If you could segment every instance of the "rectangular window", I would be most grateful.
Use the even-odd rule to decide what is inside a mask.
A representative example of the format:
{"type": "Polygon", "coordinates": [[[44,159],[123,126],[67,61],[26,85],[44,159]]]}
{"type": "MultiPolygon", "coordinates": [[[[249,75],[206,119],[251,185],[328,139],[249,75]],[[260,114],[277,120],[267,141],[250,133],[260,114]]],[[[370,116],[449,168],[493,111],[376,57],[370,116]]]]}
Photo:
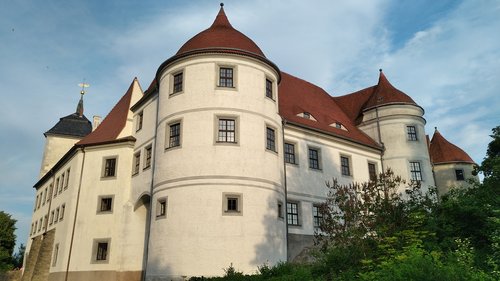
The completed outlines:
{"type": "Polygon", "coordinates": [[[372,163],[368,163],[368,167],[369,177],[370,181],[376,181],[377,177],[376,164],[372,163]]]}
{"type": "Polygon", "coordinates": [[[176,124],[171,124],[169,127],[170,131],[169,138],[169,146],[167,147],[175,147],[180,146],[180,142],[181,124],[179,123],[174,123],[176,124]]]}
{"type": "Polygon", "coordinates": [[[53,256],[52,265],[53,267],[56,266],[57,262],[59,248],[59,244],[60,243],[56,244],[54,248],[54,252],[53,256]]]}
{"type": "Polygon", "coordinates": [[[52,225],[54,220],[54,210],[51,212],[49,224],[52,225]]]}
{"type": "Polygon", "coordinates": [[[417,141],[417,136],[416,127],[414,126],[407,126],[407,136],[409,141],[417,141]]]}
{"type": "Polygon", "coordinates": [[[62,221],[64,217],[65,209],[65,204],[62,204],[60,212],[59,221],[62,221]]]}
{"type": "Polygon", "coordinates": [[[99,212],[112,212],[113,197],[100,197],[100,203],[99,212]]]}
{"type": "Polygon", "coordinates": [[[139,173],[140,165],[140,159],[141,155],[140,152],[138,152],[134,154],[134,160],[133,175],[135,175],[139,173]]]}
{"type": "Polygon", "coordinates": [[[224,193],[223,196],[223,215],[232,215],[230,214],[237,215],[241,215],[242,211],[242,195],[238,194],[224,193]]]}
{"type": "Polygon", "coordinates": [[[66,179],[64,185],[64,189],[67,189],[68,188],[69,180],[70,172],[70,168],[68,168],[66,172],[66,179]]]}
{"type": "Polygon", "coordinates": [[[266,128],[266,149],[277,152],[276,151],[275,136],[275,130],[271,128],[267,127],[266,128]]]}
{"type": "Polygon", "coordinates": [[[266,97],[270,98],[274,100],[273,93],[273,84],[271,80],[267,79],[266,80],[266,97]]]}
{"type": "Polygon", "coordinates": [[[174,75],[173,80],[173,93],[177,93],[182,91],[183,89],[183,72],[181,72],[179,73],[174,75]]]}
{"type": "Polygon", "coordinates": [[[320,169],[320,156],[319,149],[311,148],[309,148],[309,153],[308,151],[309,159],[309,168],[314,169],[320,169]]]}
{"type": "Polygon", "coordinates": [[[167,198],[161,198],[159,199],[158,199],[156,207],[156,216],[157,218],[162,217],[166,217],[167,207],[167,198]]]}
{"type": "Polygon", "coordinates": [[[60,210],[59,206],[58,209],[57,207],[55,212],[54,219],[54,223],[55,225],[58,221],[60,210]]]}
{"type": "Polygon", "coordinates": [[[464,181],[465,179],[464,175],[464,171],[461,169],[457,169],[455,170],[456,180],[459,181],[464,181]]]}
{"type": "Polygon", "coordinates": [[[108,257],[108,242],[97,242],[97,246],[96,261],[106,261],[108,257]]]}
{"type": "Polygon", "coordinates": [[[57,185],[53,185],[53,192],[54,196],[52,197],[56,198],[57,196],[57,189],[58,189],[57,185]]]}
{"type": "Polygon", "coordinates": [[[345,156],[341,156],[340,158],[341,162],[341,174],[345,176],[351,176],[350,165],[350,158],[345,156]]]}
{"type": "Polygon", "coordinates": [[[42,205],[45,205],[47,194],[47,188],[45,188],[45,190],[41,193],[43,194],[42,205]]]}
{"type": "Polygon", "coordinates": [[[50,184],[49,187],[48,193],[49,191],[49,193],[47,197],[47,202],[49,202],[51,197],[52,197],[53,189],[53,184],[50,184]]]}
{"type": "Polygon", "coordinates": [[[416,181],[422,181],[422,174],[421,169],[420,162],[410,162],[410,168],[411,176],[411,180],[416,181]]]}
{"type": "Polygon", "coordinates": [[[288,202],[287,205],[287,223],[290,225],[294,225],[298,226],[299,224],[299,204],[295,202],[288,202]]]}
{"type": "Polygon", "coordinates": [[[149,168],[151,165],[152,151],[152,147],[151,145],[145,148],[144,170],[145,169],[149,168]]]}
{"type": "Polygon", "coordinates": [[[61,178],[61,192],[63,188],[64,187],[66,182],[65,179],[65,173],[62,173],[61,178]]]}
{"type": "Polygon", "coordinates": [[[296,164],[295,149],[295,144],[285,143],[284,152],[285,158],[285,162],[288,163],[292,164],[296,164]]]}
{"type": "Polygon", "coordinates": [[[105,159],[105,163],[103,177],[114,177],[116,174],[116,158],[107,158],[109,159],[105,159]]]}
{"type": "Polygon", "coordinates": [[[321,213],[320,208],[319,206],[313,205],[313,225],[315,228],[319,228],[321,224],[323,217],[321,213]]]}
{"type": "Polygon", "coordinates": [[[143,123],[143,111],[139,112],[137,116],[136,131],[138,131],[142,129],[143,123]]]}
{"type": "Polygon", "coordinates": [[[40,231],[42,226],[43,220],[43,218],[40,218],[38,227],[38,231],[40,231]]]}
{"type": "Polygon", "coordinates": [[[230,87],[230,88],[234,87],[233,78],[233,68],[223,67],[222,66],[219,70],[219,87],[230,87]]]}
{"type": "Polygon", "coordinates": [[[41,200],[42,202],[41,198],[42,200],[42,196],[40,193],[38,197],[37,195],[37,203],[38,201],[37,205],[37,209],[39,209],[41,205],[41,200]]]}
{"type": "Polygon", "coordinates": [[[236,120],[232,119],[219,119],[218,122],[218,131],[217,142],[223,142],[236,143],[236,120]]]}

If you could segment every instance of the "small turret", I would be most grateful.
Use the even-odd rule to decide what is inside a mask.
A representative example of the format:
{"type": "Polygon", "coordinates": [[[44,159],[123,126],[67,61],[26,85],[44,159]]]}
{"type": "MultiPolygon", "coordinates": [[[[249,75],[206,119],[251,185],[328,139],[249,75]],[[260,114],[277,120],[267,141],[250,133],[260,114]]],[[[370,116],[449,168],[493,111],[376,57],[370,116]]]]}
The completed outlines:
{"type": "Polygon", "coordinates": [[[69,115],[63,117],[50,129],[44,133],[46,140],[40,173],[40,179],[76,142],[77,142],[87,135],[92,131],[92,123],[84,116],[83,96],[85,93],[84,88],[89,85],[81,82],[82,91],[80,92],[81,96],[75,112],[69,115]]]}

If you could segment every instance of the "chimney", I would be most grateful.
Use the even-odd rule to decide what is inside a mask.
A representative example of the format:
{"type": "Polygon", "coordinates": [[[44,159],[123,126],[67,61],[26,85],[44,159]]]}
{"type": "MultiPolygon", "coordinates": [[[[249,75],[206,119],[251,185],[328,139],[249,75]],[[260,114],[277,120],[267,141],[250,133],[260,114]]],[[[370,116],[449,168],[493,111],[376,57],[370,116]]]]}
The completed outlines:
{"type": "Polygon", "coordinates": [[[92,131],[93,131],[100,125],[101,121],[101,116],[94,115],[93,118],[93,122],[92,131]]]}

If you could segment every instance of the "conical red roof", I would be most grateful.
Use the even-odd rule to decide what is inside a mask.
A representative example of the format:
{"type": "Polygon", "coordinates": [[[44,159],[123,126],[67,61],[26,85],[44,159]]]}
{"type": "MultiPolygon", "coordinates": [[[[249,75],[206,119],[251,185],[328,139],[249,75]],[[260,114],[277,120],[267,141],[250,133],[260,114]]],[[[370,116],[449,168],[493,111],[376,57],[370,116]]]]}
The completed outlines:
{"type": "Polygon", "coordinates": [[[434,164],[459,163],[467,163],[476,164],[469,155],[460,148],[455,145],[451,143],[442,136],[436,128],[430,144],[429,152],[433,163],[434,164]]]}
{"type": "Polygon", "coordinates": [[[378,106],[394,103],[405,103],[417,105],[416,104],[413,99],[407,95],[403,92],[393,86],[388,80],[381,69],[380,71],[379,80],[377,85],[374,90],[374,92],[364,107],[366,109],[378,106]]]}
{"type": "Polygon", "coordinates": [[[207,29],[199,33],[186,42],[175,55],[178,55],[196,50],[211,49],[228,49],[247,52],[266,58],[261,50],[252,40],[242,33],[232,27],[221,4],[220,10],[212,25],[207,29]]]}

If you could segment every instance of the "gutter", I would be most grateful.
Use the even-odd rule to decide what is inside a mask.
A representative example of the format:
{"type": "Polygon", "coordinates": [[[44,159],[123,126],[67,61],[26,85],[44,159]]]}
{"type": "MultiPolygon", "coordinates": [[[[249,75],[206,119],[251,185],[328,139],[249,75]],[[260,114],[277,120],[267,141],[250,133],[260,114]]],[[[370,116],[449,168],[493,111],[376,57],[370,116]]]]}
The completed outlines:
{"type": "Polygon", "coordinates": [[[282,136],[283,158],[283,163],[284,171],[283,173],[284,177],[283,184],[284,182],[284,187],[285,203],[283,207],[285,209],[281,211],[285,212],[284,213],[285,232],[286,246],[286,258],[288,262],[289,237],[289,229],[287,215],[288,194],[287,193],[287,176],[286,171],[285,150],[285,127],[287,123],[287,120],[282,117],[282,136]]]}

